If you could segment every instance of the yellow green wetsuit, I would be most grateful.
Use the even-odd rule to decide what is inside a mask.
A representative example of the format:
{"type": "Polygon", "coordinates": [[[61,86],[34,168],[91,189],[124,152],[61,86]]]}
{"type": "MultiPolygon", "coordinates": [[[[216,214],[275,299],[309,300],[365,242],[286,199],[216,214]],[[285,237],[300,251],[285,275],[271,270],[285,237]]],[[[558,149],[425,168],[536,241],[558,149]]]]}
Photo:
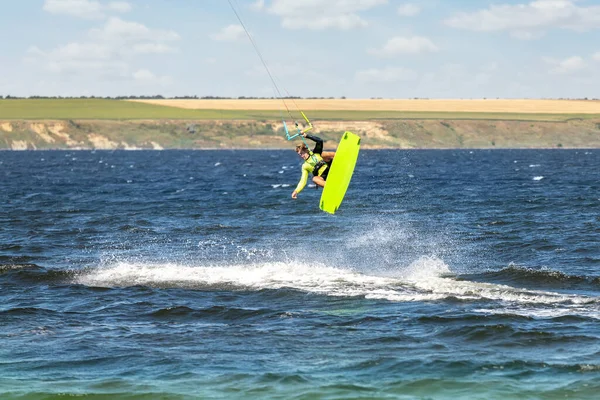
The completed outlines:
{"type": "Polygon", "coordinates": [[[301,170],[302,173],[301,178],[295,190],[297,194],[303,190],[307,183],[309,173],[313,173],[314,176],[320,176],[326,180],[327,177],[329,166],[323,159],[321,155],[323,148],[323,140],[318,137],[312,135],[308,135],[305,137],[316,142],[315,147],[312,152],[309,152],[310,157],[303,163],[301,170]]]}

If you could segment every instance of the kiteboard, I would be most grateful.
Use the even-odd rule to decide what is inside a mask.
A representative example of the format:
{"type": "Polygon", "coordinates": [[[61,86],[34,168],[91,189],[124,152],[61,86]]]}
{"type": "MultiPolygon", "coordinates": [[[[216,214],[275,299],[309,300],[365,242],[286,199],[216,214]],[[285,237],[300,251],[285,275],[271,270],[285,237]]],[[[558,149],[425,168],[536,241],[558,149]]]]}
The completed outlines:
{"type": "Polygon", "coordinates": [[[341,139],[332,162],[320,200],[320,209],[326,212],[333,214],[337,211],[343,200],[346,192],[351,180],[360,149],[360,137],[352,132],[346,131],[341,139]]]}

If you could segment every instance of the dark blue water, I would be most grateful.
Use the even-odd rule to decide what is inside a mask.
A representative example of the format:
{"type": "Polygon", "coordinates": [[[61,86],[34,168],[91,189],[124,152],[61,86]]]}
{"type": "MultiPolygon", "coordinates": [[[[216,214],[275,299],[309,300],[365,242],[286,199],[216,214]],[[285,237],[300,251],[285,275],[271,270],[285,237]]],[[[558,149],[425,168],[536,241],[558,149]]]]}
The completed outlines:
{"type": "Polygon", "coordinates": [[[597,398],[600,387],[600,150],[571,150],[445,151],[363,151],[345,202],[335,216],[318,211],[319,190],[309,186],[295,201],[289,197],[299,177],[299,161],[293,151],[232,151],[0,152],[0,399],[47,399],[86,395],[90,398],[133,399],[243,398],[280,399],[418,399],[597,398]]]}

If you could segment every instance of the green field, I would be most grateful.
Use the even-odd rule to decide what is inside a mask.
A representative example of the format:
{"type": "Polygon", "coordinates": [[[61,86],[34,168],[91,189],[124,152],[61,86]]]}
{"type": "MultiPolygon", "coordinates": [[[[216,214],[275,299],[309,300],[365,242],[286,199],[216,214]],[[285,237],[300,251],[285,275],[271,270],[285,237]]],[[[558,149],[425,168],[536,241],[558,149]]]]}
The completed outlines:
{"type": "MultiPolygon", "coordinates": [[[[136,120],[159,119],[214,120],[280,120],[283,113],[279,110],[267,111],[245,110],[194,110],[117,100],[94,99],[0,99],[0,120],[136,120]]],[[[600,119],[600,114],[549,114],[503,113],[441,112],[407,112],[385,111],[331,111],[303,110],[313,120],[352,120],[357,121],[399,119],[492,120],[542,121],[563,121],[577,119],[600,119]]]]}

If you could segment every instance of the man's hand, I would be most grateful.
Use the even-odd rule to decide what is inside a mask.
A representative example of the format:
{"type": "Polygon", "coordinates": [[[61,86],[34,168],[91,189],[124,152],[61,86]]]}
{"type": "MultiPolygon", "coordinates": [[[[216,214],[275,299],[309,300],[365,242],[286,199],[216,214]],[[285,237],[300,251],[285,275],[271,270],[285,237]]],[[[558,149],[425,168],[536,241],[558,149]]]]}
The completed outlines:
{"type": "Polygon", "coordinates": [[[297,192],[294,190],[291,196],[293,199],[297,199],[297,192]]]}

